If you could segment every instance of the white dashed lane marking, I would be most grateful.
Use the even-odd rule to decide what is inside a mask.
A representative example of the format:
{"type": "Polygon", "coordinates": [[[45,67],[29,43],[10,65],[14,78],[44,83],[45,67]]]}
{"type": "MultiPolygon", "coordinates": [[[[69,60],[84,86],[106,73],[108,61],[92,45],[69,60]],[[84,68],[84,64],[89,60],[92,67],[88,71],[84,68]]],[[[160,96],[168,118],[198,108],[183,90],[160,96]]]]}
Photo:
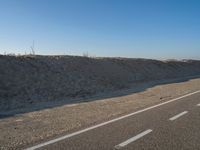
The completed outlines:
{"type": "Polygon", "coordinates": [[[115,146],[116,149],[119,149],[137,140],[150,133],[151,132],[153,131],[150,129],[149,129],[145,131],[127,140],[123,142],[118,145],[115,146]]]}
{"type": "Polygon", "coordinates": [[[185,111],[181,113],[176,115],[168,120],[173,121],[184,115],[188,113],[188,111],[185,111]]]}

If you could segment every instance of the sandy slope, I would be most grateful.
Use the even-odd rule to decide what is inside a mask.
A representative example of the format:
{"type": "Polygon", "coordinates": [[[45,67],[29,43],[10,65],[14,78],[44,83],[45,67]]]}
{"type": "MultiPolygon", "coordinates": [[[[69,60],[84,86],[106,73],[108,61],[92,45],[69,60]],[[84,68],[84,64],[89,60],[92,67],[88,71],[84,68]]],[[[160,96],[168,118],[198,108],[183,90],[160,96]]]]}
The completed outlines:
{"type": "Polygon", "coordinates": [[[69,99],[73,103],[79,98],[86,98],[101,93],[105,93],[123,89],[127,89],[139,83],[149,81],[164,79],[170,79],[193,75],[200,74],[200,61],[162,61],[143,59],[113,58],[93,58],[70,56],[0,56],[0,112],[31,107],[35,104],[41,104],[44,102],[51,102],[64,100],[69,103],[69,99]]]}

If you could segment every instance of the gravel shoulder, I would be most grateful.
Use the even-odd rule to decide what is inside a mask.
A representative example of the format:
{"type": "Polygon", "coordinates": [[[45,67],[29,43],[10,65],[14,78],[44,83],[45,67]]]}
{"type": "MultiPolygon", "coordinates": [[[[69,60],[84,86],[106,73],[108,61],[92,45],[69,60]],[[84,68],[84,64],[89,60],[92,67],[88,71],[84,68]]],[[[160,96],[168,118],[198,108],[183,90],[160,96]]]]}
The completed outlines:
{"type": "Polygon", "coordinates": [[[23,147],[34,143],[38,143],[45,139],[50,139],[83,128],[114,118],[118,116],[132,112],[155,104],[192,92],[200,89],[200,78],[192,79],[187,81],[168,84],[158,85],[140,92],[116,97],[103,99],[94,101],[84,102],[74,104],[70,104],[64,105],[57,107],[21,114],[11,117],[0,119],[0,149],[14,149],[23,147]]]}

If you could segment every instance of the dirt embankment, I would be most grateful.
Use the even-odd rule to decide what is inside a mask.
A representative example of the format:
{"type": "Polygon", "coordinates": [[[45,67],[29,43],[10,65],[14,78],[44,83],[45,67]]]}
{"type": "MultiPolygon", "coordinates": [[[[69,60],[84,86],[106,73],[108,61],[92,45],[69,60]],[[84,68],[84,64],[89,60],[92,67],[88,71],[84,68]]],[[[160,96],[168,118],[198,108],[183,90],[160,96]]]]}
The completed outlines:
{"type": "Polygon", "coordinates": [[[143,59],[113,58],[92,58],[72,56],[0,56],[0,109],[2,112],[31,106],[32,104],[44,102],[55,101],[72,99],[88,97],[96,94],[114,91],[121,89],[125,89],[133,86],[137,83],[149,81],[153,81],[163,79],[173,79],[181,77],[191,76],[200,74],[200,61],[189,60],[185,61],[163,61],[143,59]]]}

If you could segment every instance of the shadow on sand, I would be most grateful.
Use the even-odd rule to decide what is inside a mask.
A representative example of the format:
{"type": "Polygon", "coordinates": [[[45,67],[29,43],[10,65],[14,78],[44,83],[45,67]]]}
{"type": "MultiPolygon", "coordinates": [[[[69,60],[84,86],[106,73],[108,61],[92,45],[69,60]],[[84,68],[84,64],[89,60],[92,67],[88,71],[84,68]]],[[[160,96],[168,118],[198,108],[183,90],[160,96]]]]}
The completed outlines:
{"type": "Polygon", "coordinates": [[[42,110],[44,109],[48,109],[52,108],[57,107],[68,104],[73,104],[89,102],[94,101],[101,100],[109,98],[120,97],[131,94],[144,91],[155,86],[160,85],[168,84],[185,82],[190,80],[193,79],[200,78],[200,75],[195,75],[197,76],[192,76],[181,78],[163,80],[147,82],[140,83],[134,84],[131,88],[118,90],[113,92],[103,93],[93,96],[76,99],[64,100],[59,100],[56,102],[43,102],[35,104],[31,104],[25,108],[17,109],[12,111],[6,112],[0,112],[0,119],[9,118],[7,117],[12,117],[25,113],[42,110]]]}

